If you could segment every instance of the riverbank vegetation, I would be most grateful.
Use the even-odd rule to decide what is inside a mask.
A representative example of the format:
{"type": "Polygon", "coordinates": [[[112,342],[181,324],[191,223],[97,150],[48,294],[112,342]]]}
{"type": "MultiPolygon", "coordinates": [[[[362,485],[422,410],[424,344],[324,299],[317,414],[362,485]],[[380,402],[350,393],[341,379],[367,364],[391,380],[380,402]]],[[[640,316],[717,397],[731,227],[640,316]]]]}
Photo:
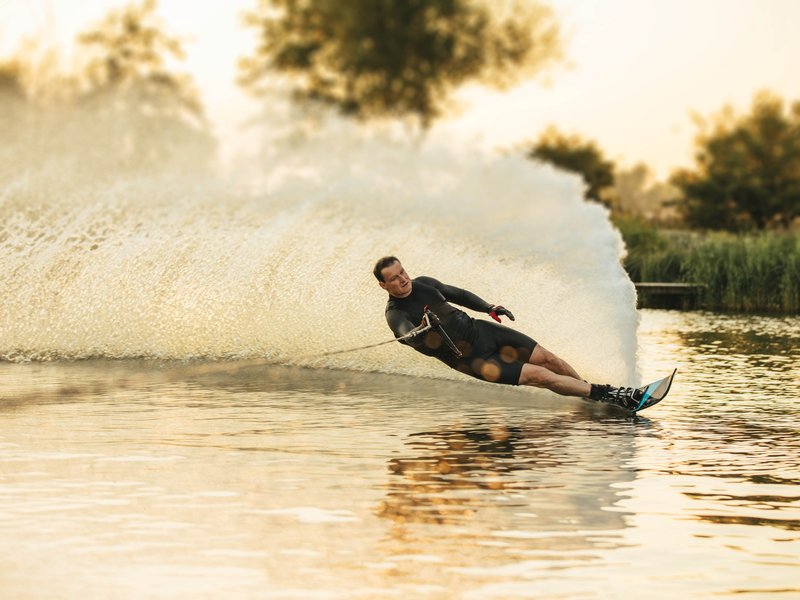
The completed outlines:
{"type": "Polygon", "coordinates": [[[707,119],[698,118],[699,133],[696,139],[695,167],[674,172],[668,182],[655,182],[645,164],[623,171],[606,158],[597,144],[575,135],[567,136],[549,129],[528,152],[529,156],[581,175],[585,183],[585,198],[606,205],[627,246],[624,265],[634,283],[688,283],[700,286],[698,305],[720,310],[800,312],[800,101],[787,107],[781,99],[764,91],[755,96],[749,115],[739,116],[731,108],[707,119]]]}
{"type": "Polygon", "coordinates": [[[700,283],[698,304],[707,309],[764,312],[800,312],[800,233],[784,231],[774,231],[745,233],[721,232],[701,232],[689,230],[663,229],[640,220],[620,218],[614,220],[625,240],[628,252],[623,264],[634,282],[700,283]]]}

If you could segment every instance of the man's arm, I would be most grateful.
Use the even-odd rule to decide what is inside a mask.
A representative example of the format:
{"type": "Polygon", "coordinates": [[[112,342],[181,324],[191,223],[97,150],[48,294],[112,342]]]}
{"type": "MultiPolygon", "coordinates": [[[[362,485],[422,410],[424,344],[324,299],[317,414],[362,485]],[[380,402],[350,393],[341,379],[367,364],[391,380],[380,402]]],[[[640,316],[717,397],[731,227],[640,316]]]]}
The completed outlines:
{"type": "Polygon", "coordinates": [[[478,312],[488,313],[492,310],[492,305],[471,292],[457,287],[445,284],[431,277],[422,276],[416,279],[434,287],[442,293],[446,300],[478,312]]]}
{"type": "MultiPolygon", "coordinates": [[[[397,339],[407,335],[416,329],[421,328],[423,325],[417,326],[410,321],[405,313],[399,310],[390,310],[386,312],[387,323],[397,339]]],[[[417,349],[424,346],[424,342],[421,336],[413,336],[400,340],[400,342],[411,346],[417,349]]]]}

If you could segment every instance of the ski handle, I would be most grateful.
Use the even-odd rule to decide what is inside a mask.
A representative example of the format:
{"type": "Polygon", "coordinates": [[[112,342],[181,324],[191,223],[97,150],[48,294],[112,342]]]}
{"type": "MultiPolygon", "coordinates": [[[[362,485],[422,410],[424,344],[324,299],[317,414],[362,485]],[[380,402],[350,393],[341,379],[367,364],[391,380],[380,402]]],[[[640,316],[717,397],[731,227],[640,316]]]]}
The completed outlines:
{"type": "Polygon", "coordinates": [[[426,306],[424,310],[422,321],[427,326],[422,330],[435,329],[457,358],[461,358],[463,355],[459,348],[454,343],[444,330],[439,321],[438,317],[426,306]]]}

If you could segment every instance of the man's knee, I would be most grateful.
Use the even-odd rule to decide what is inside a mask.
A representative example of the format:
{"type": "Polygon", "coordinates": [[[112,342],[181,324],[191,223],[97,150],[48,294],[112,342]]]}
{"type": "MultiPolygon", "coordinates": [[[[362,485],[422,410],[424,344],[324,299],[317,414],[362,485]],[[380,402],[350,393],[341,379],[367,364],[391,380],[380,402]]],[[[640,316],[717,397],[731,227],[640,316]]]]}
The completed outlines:
{"type": "Polygon", "coordinates": [[[524,385],[547,388],[554,384],[557,375],[545,367],[528,363],[522,366],[519,384],[524,385]]]}
{"type": "Polygon", "coordinates": [[[557,370],[563,361],[554,354],[540,345],[537,345],[531,357],[530,363],[552,370],[557,370]]]}

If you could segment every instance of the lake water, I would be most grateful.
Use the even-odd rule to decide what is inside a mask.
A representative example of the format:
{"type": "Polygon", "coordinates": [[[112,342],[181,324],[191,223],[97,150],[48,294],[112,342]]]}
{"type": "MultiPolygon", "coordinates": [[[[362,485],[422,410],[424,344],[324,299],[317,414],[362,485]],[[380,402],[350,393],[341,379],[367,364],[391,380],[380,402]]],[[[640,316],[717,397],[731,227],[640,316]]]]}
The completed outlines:
{"type": "Polygon", "coordinates": [[[511,389],[475,382],[257,364],[112,361],[0,364],[0,597],[9,599],[246,598],[419,598],[800,597],[800,319],[642,310],[639,365],[645,379],[661,378],[677,366],[679,372],[668,400],[634,418],[606,407],[532,390],[511,389]]]}

